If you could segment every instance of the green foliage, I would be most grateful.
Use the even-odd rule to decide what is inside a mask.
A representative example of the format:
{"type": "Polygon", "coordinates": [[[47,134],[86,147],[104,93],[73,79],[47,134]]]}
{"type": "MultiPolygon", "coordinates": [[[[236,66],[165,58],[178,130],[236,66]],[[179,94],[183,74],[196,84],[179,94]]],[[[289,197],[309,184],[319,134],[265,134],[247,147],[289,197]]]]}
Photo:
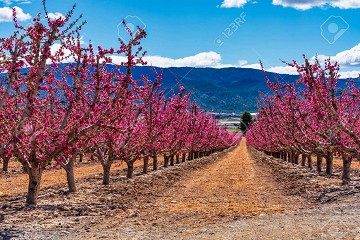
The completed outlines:
{"type": "Polygon", "coordinates": [[[241,131],[245,133],[246,133],[247,129],[248,130],[250,123],[252,123],[253,119],[251,114],[248,112],[244,112],[241,117],[240,126],[241,131]]]}

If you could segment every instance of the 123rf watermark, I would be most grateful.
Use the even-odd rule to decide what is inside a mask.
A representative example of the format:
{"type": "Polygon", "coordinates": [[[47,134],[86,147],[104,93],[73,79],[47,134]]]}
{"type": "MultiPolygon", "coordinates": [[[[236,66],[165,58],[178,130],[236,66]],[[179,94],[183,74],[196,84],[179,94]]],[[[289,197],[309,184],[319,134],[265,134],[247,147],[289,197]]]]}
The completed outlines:
{"type": "Polygon", "coordinates": [[[216,39],[215,42],[215,44],[219,46],[219,47],[223,45],[227,39],[228,39],[235,33],[239,30],[240,26],[242,26],[246,21],[246,16],[245,12],[242,12],[239,16],[234,19],[222,32],[216,39]]]}
{"type": "Polygon", "coordinates": [[[344,18],[340,16],[336,16],[332,15],[326,19],[324,23],[320,26],[321,32],[322,37],[330,44],[334,44],[350,27],[349,25],[344,18]]]}

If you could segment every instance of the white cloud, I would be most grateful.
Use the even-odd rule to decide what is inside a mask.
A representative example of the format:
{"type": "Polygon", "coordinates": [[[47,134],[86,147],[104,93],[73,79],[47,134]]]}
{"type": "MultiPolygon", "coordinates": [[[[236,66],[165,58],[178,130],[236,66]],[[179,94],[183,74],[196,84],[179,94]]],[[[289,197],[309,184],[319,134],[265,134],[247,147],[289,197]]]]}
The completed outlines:
{"type": "Polygon", "coordinates": [[[316,7],[328,7],[326,6],[336,7],[341,9],[345,9],[360,8],[360,0],[273,0],[273,5],[279,5],[285,7],[289,7],[294,8],[300,10],[307,10],[316,7]]]}
{"type": "MultiPolygon", "coordinates": [[[[345,67],[348,66],[360,66],[360,42],[359,44],[348,50],[343,51],[339,53],[334,56],[330,56],[331,60],[333,61],[337,61],[340,65],[345,67]]],[[[322,62],[326,59],[330,57],[329,56],[323,55],[318,55],[318,60],[322,62]]],[[[315,55],[312,59],[313,60],[315,59],[315,55]]]]}
{"type": "MultiPolygon", "coordinates": [[[[65,49],[61,51],[63,51],[64,55],[63,55],[66,59],[61,62],[65,63],[73,62],[75,61],[73,56],[72,55],[70,50],[66,49],[65,49]]],[[[51,54],[54,55],[60,50],[61,46],[61,44],[59,43],[53,43],[55,44],[51,45],[50,50],[51,54]]],[[[83,37],[81,36],[79,40],[80,40],[80,44],[85,44],[84,40],[83,42],[83,37]]],[[[48,58],[47,63],[48,64],[52,63],[51,62],[48,58]]],[[[66,38],[65,40],[67,40],[66,38]]]]}
{"type": "Polygon", "coordinates": [[[239,8],[244,6],[245,4],[249,2],[249,0],[224,0],[222,4],[221,5],[222,8],[239,8]]]}
{"type": "Polygon", "coordinates": [[[48,13],[48,17],[53,20],[59,18],[60,17],[64,18],[64,15],[61,13],[57,12],[55,13],[48,13]]]}
{"type": "Polygon", "coordinates": [[[8,6],[12,4],[14,2],[17,4],[29,4],[32,2],[28,0],[0,0],[0,3],[1,1],[4,5],[8,6]]]}
{"type": "MultiPolygon", "coordinates": [[[[260,63],[250,64],[245,60],[239,60],[237,64],[225,64],[221,63],[221,55],[215,52],[204,52],[195,55],[177,59],[175,59],[159,56],[148,56],[143,59],[148,63],[149,66],[153,66],[165,68],[172,67],[199,67],[224,68],[228,68],[232,67],[239,68],[248,68],[260,70],[262,69],[260,63]]],[[[296,69],[288,66],[279,66],[275,67],[271,67],[265,70],[267,71],[282,74],[297,74],[296,69]]],[[[122,62],[126,62],[126,58],[122,56],[112,56],[113,63],[118,64],[122,62]]]]}
{"type": "MultiPolygon", "coordinates": [[[[4,8],[0,8],[0,22],[11,22],[13,18],[12,13],[13,15],[12,8],[8,7],[2,7],[4,8]]],[[[15,8],[17,17],[19,21],[25,21],[31,19],[31,15],[27,13],[24,13],[22,9],[19,7],[13,7],[15,8]]]]}
{"type": "Polygon", "coordinates": [[[331,4],[333,7],[337,7],[341,9],[347,9],[356,8],[360,8],[360,0],[341,0],[343,1],[337,0],[339,1],[335,1],[331,4]]]}
{"type": "MultiPolygon", "coordinates": [[[[62,61],[64,63],[74,62],[75,61],[73,57],[71,55],[71,51],[67,49],[62,50],[64,51],[64,57],[67,57],[67,59],[62,61]]],[[[53,44],[50,48],[51,54],[54,55],[60,50],[61,46],[61,44],[57,43],[53,44]]],[[[50,64],[51,62],[51,61],[49,58],[47,61],[47,64],[50,64]]]]}
{"type": "Polygon", "coordinates": [[[271,67],[265,70],[269,71],[267,72],[272,72],[280,74],[299,75],[298,74],[297,69],[295,67],[287,66],[278,66],[274,67],[271,67]]]}
{"type": "MultiPolygon", "coordinates": [[[[221,64],[221,55],[215,52],[204,52],[191,56],[182,58],[174,59],[165,57],[157,56],[147,56],[143,59],[150,65],[154,66],[167,68],[168,67],[213,67],[232,66],[230,65],[225,65],[221,64]]],[[[114,63],[118,64],[125,61],[124,57],[116,56],[112,56],[114,63]]]]}
{"type": "MultiPolygon", "coordinates": [[[[268,68],[264,69],[268,72],[271,72],[279,74],[298,75],[297,70],[295,67],[287,66],[277,66],[268,68]]],[[[340,79],[351,78],[359,78],[360,70],[353,70],[351,71],[339,71],[340,77],[340,79]]],[[[247,65],[241,66],[241,68],[249,68],[262,70],[260,64],[251,64],[247,65]]]]}
{"type": "Polygon", "coordinates": [[[339,72],[340,76],[341,79],[346,78],[359,78],[360,74],[360,71],[352,70],[354,71],[347,71],[339,72]]]}
{"type": "Polygon", "coordinates": [[[14,0],[14,2],[16,2],[18,4],[31,4],[31,1],[27,0],[14,0]]]}
{"type": "Polygon", "coordinates": [[[260,70],[262,69],[260,64],[256,63],[257,64],[250,64],[242,65],[241,68],[248,68],[260,70]]]}

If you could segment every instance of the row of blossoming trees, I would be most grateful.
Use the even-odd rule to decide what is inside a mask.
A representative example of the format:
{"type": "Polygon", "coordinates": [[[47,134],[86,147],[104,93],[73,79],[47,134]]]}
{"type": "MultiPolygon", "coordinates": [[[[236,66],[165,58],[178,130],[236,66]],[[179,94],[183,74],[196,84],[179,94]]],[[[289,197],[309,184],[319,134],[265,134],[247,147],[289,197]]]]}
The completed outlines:
{"type": "Polygon", "coordinates": [[[350,180],[351,161],[359,157],[360,151],[360,94],[355,82],[351,80],[347,81],[346,86],[339,86],[339,67],[337,63],[331,63],[330,58],[322,65],[317,59],[312,63],[304,57],[305,63],[301,65],[294,61],[289,65],[296,68],[300,76],[298,81],[294,84],[278,81],[272,82],[266,77],[267,83],[272,92],[268,96],[262,95],[259,104],[259,112],[256,123],[252,125],[250,130],[247,134],[248,143],[252,146],[274,156],[295,163],[301,162],[303,166],[307,165],[312,169],[312,156],[316,156],[316,167],[318,172],[322,172],[322,164],[324,157],[326,162],[326,173],[330,175],[333,173],[333,159],[334,155],[342,156],[343,164],[342,180],[346,181],[350,180]],[[300,154],[303,157],[299,160],[300,154]]]}
{"type": "Polygon", "coordinates": [[[164,153],[164,166],[199,157],[227,148],[239,142],[241,136],[231,133],[217,126],[214,119],[189,101],[190,96],[179,84],[178,91],[171,91],[168,97],[161,88],[161,73],[156,73],[156,79],[148,79],[147,75],[139,79],[133,79],[131,72],[134,66],[147,64],[141,59],[145,55],[139,43],[146,36],[145,30],[138,28],[134,33],[123,23],[130,37],[127,43],[121,41],[118,50],[112,49],[95,48],[90,44],[84,47],[79,40],[80,31],[84,24],[80,17],[72,21],[75,5],[64,18],[50,19],[45,7],[45,24],[40,15],[33,19],[32,26],[25,28],[18,24],[15,9],[13,14],[16,31],[9,37],[0,39],[1,82],[0,89],[0,155],[6,169],[9,159],[14,159],[20,162],[29,176],[29,185],[27,199],[27,204],[36,204],[40,187],[41,177],[44,170],[60,166],[66,170],[69,190],[75,193],[74,165],[77,155],[82,154],[100,162],[103,167],[103,184],[109,184],[111,166],[117,161],[123,161],[128,165],[127,177],[132,178],[135,160],[143,160],[143,173],[148,171],[149,159],[152,159],[154,171],[158,168],[158,156],[164,153]],[[114,65],[110,56],[115,54],[125,56],[125,61],[119,65],[114,65]]]}

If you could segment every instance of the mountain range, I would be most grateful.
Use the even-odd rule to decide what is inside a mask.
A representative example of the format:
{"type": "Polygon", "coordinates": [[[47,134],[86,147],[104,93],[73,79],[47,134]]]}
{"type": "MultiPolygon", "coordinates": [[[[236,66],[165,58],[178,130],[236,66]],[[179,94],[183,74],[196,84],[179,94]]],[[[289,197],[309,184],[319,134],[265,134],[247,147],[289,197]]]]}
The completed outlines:
{"type": "MultiPolygon", "coordinates": [[[[192,92],[192,100],[198,104],[203,110],[225,113],[240,113],[246,111],[253,112],[257,111],[256,99],[258,98],[260,92],[266,93],[270,91],[266,83],[264,75],[261,70],[242,68],[194,68],[186,67],[160,68],[154,67],[157,72],[162,72],[163,76],[163,88],[170,89],[176,87],[177,80],[187,91],[192,92]]],[[[152,67],[143,66],[141,67],[135,67],[133,71],[133,78],[139,78],[142,74],[149,75],[150,80],[155,78],[152,67]]],[[[272,73],[268,72],[267,75],[270,80],[279,79],[290,83],[294,82],[298,79],[298,75],[289,75],[272,73]]]]}

